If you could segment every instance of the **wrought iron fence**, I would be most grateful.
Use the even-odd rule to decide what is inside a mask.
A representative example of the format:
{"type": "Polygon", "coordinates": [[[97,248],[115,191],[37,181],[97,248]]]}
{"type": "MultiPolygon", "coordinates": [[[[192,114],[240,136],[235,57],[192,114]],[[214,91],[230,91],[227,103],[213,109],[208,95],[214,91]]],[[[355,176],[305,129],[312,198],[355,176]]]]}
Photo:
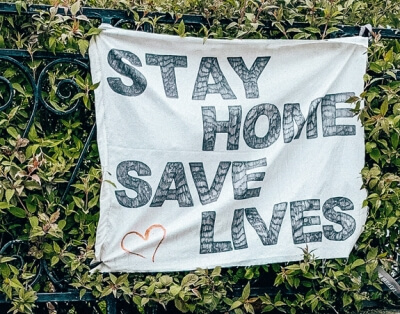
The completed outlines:
{"type": "MultiPolygon", "coordinates": [[[[47,52],[38,51],[33,54],[34,60],[43,60],[43,64],[34,74],[25,63],[32,60],[32,56],[28,51],[22,50],[0,49],[0,60],[3,70],[5,65],[14,69],[24,76],[25,82],[32,89],[31,113],[27,120],[23,136],[27,136],[37,115],[46,116],[49,129],[58,129],[57,120],[66,116],[78,113],[84,117],[86,134],[82,134],[84,144],[81,150],[77,163],[68,179],[61,199],[61,203],[65,200],[81,166],[85,159],[85,156],[94,137],[96,127],[92,113],[88,113],[80,100],[71,101],[74,95],[79,92],[79,87],[72,76],[63,78],[57,81],[56,93],[61,105],[57,106],[48,102],[45,96],[49,91],[49,74],[53,75],[65,70],[83,72],[89,72],[89,58],[78,54],[60,53],[55,54],[47,52]]],[[[81,296],[78,291],[71,288],[66,278],[58,278],[57,274],[52,271],[45,259],[38,259],[33,262],[37,264],[35,276],[30,280],[31,287],[40,281],[50,281],[55,291],[37,293],[37,304],[45,310],[51,309],[51,303],[68,303],[82,304],[84,312],[89,308],[102,314],[102,312],[95,297],[88,293],[81,296]]],[[[83,8],[81,13],[92,19],[111,24],[115,26],[125,23],[135,24],[132,16],[125,11],[89,8],[83,8]]],[[[343,25],[330,37],[341,37],[352,36],[361,34],[366,35],[379,33],[381,37],[391,39],[400,39],[400,34],[399,30],[343,25]]],[[[7,243],[0,248],[0,255],[6,255],[15,257],[17,265],[22,268],[28,257],[25,253],[28,249],[28,243],[18,240],[14,240],[7,243]]],[[[203,16],[195,15],[184,15],[178,20],[167,14],[157,13],[148,13],[148,17],[159,17],[158,23],[174,24],[183,19],[186,25],[197,27],[204,25],[209,25],[213,22],[203,16]]],[[[0,72],[0,83],[6,86],[6,100],[0,107],[0,112],[9,109],[16,102],[14,89],[11,82],[0,72]]],[[[0,15],[19,15],[15,4],[5,3],[0,3],[0,15]]],[[[22,15],[33,15],[42,10],[48,11],[51,7],[39,5],[30,5],[26,11],[21,11],[22,15]]],[[[117,313],[117,300],[112,296],[105,299],[107,313],[117,313]]],[[[259,295],[265,293],[275,294],[279,291],[272,287],[265,287],[261,286],[252,289],[252,293],[259,295]]],[[[2,309],[1,304],[5,304],[11,301],[4,296],[0,294],[0,312],[2,309]]],[[[142,31],[152,31],[150,24],[145,24],[142,31]]],[[[272,24],[266,23],[263,28],[268,29],[272,28],[272,24]]],[[[292,27],[305,27],[303,23],[297,23],[292,27]]],[[[232,293],[237,295],[241,292],[240,288],[232,293]]],[[[221,23],[230,23],[232,20],[222,20],[221,23]]],[[[58,13],[65,14],[64,10],[59,8],[58,13]]],[[[138,12],[140,17],[144,13],[138,12]]],[[[156,311],[155,308],[148,311],[156,311]]]]}

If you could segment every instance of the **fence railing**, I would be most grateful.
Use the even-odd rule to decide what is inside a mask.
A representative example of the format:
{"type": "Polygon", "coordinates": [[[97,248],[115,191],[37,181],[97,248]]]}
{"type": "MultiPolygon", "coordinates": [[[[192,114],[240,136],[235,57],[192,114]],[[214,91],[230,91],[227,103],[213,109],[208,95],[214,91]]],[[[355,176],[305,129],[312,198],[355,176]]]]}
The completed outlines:
{"type": "MultiPolygon", "coordinates": [[[[86,111],[80,99],[71,103],[65,109],[56,108],[43,97],[43,93],[48,90],[48,74],[58,67],[73,67],[84,73],[89,71],[89,57],[78,54],[60,53],[54,54],[50,52],[38,51],[32,55],[26,50],[0,49],[0,62],[3,68],[5,64],[13,68],[25,77],[25,84],[29,85],[33,92],[31,103],[31,113],[27,120],[26,126],[22,136],[26,137],[30,131],[36,115],[51,115],[50,122],[79,111],[86,111]],[[43,66],[34,74],[25,64],[33,59],[38,60],[43,60],[43,66]]],[[[30,282],[31,287],[41,280],[50,281],[54,287],[54,292],[38,292],[36,303],[43,304],[44,310],[49,302],[68,303],[80,303],[89,306],[94,312],[103,313],[98,305],[98,301],[91,293],[86,293],[82,296],[77,290],[71,288],[68,281],[63,278],[58,278],[48,265],[46,259],[37,259],[37,272],[30,282]]],[[[89,18],[114,25],[119,25],[125,23],[135,23],[132,15],[125,11],[90,8],[82,8],[81,13],[89,18]]],[[[353,36],[361,34],[366,36],[379,33],[382,38],[393,39],[400,39],[400,34],[399,30],[358,26],[341,25],[331,37],[340,37],[353,36]]],[[[95,134],[95,125],[92,119],[85,119],[87,134],[82,134],[84,144],[75,167],[68,179],[61,199],[61,203],[65,200],[76,177],[79,169],[85,159],[85,155],[95,134]]],[[[158,13],[148,13],[147,17],[159,17],[158,23],[173,24],[178,23],[183,19],[186,25],[197,27],[213,24],[211,20],[199,15],[184,15],[178,19],[174,18],[168,14],[158,13]]],[[[27,257],[22,253],[28,251],[28,243],[18,240],[6,242],[0,249],[0,255],[14,256],[22,269],[27,257]]],[[[63,78],[58,81],[56,94],[61,102],[73,98],[73,95],[79,92],[79,87],[73,78],[63,78]]],[[[14,89],[10,81],[0,73],[0,84],[5,84],[8,97],[3,105],[0,105],[0,112],[9,109],[15,101],[15,94],[14,89]]],[[[5,3],[0,3],[0,15],[19,15],[15,4],[5,3]]],[[[31,15],[36,14],[40,11],[48,11],[51,7],[40,5],[30,5],[27,10],[22,10],[21,15],[31,15]]],[[[252,293],[259,295],[265,293],[275,294],[279,291],[273,287],[265,287],[261,284],[257,287],[252,289],[252,293]]],[[[105,299],[107,313],[117,313],[117,300],[112,296],[105,299]]],[[[2,304],[10,303],[9,299],[0,294],[0,312],[2,304]]],[[[153,30],[150,25],[145,24],[142,30],[147,31],[153,30]]],[[[271,24],[267,22],[262,27],[266,29],[272,28],[271,24]]],[[[303,23],[295,23],[292,27],[305,27],[303,23]]],[[[58,8],[58,13],[65,14],[64,8],[58,8]]],[[[232,293],[238,295],[241,291],[240,287],[232,293]]],[[[232,21],[227,19],[219,22],[228,24],[232,21]]],[[[143,12],[138,12],[139,16],[143,16],[143,12]]]]}
{"type": "MultiPolygon", "coordinates": [[[[102,22],[114,25],[126,22],[134,23],[133,15],[126,11],[83,7],[81,13],[91,19],[96,19],[102,22]]],[[[376,28],[368,27],[363,29],[363,25],[358,26],[342,25],[337,25],[338,31],[330,36],[333,37],[342,37],[359,35],[361,31],[367,35],[369,30],[376,34],[379,33],[382,38],[393,39],[400,39],[400,31],[396,29],[384,28],[376,28]]],[[[173,18],[169,13],[150,12],[145,15],[150,18],[158,17],[158,23],[165,24],[176,24],[183,20],[186,25],[199,26],[212,24],[213,19],[198,15],[183,15],[178,18],[173,18]]],[[[0,3],[0,15],[11,14],[18,14],[15,4],[7,3],[0,3]]],[[[40,11],[48,11],[50,7],[45,5],[30,5],[27,10],[20,13],[30,15],[36,14],[40,11]]],[[[265,29],[271,29],[273,26],[271,22],[266,21],[262,27],[265,29]]],[[[300,28],[309,25],[305,23],[295,23],[290,26],[300,28]]],[[[233,21],[229,19],[224,19],[219,22],[226,25],[233,21]]],[[[57,13],[62,14],[66,14],[63,8],[59,7],[57,13]]],[[[138,11],[138,14],[140,18],[144,16],[144,12],[138,11]]]]}

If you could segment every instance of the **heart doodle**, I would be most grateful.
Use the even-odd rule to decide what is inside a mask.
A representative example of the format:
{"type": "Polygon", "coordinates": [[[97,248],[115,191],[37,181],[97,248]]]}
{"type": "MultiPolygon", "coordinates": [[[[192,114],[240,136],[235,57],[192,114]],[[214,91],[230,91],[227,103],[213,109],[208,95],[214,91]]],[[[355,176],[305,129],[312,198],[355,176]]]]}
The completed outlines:
{"type": "Polygon", "coordinates": [[[161,239],[156,246],[152,256],[152,262],[154,262],[154,259],[158,249],[161,244],[164,240],[166,236],[166,230],[162,225],[158,224],[154,224],[149,227],[145,232],[144,236],[140,233],[137,231],[131,231],[125,234],[121,241],[121,248],[126,252],[143,258],[147,258],[141,254],[134,252],[130,250],[125,247],[124,242],[129,235],[136,235],[142,239],[142,240],[147,241],[149,238],[150,232],[154,229],[160,229],[163,231],[163,235],[161,239]]]}

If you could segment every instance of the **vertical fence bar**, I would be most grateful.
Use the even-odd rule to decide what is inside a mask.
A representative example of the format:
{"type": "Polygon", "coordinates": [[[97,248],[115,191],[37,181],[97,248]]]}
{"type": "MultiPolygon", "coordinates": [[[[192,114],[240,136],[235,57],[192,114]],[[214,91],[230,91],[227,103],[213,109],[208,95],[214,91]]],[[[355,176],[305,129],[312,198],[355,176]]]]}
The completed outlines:
{"type": "Polygon", "coordinates": [[[109,314],[117,314],[117,301],[113,295],[112,294],[108,296],[107,295],[106,302],[106,313],[109,314]]]}

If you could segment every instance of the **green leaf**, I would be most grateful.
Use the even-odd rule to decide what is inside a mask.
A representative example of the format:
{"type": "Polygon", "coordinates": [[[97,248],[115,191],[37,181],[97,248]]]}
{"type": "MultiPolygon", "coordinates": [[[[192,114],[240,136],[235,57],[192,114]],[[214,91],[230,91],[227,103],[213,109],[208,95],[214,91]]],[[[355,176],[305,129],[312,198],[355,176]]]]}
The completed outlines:
{"type": "Polygon", "coordinates": [[[284,306],[287,304],[282,301],[278,301],[273,304],[277,307],[284,306]]]}
{"type": "Polygon", "coordinates": [[[196,283],[198,279],[198,276],[194,274],[189,274],[185,276],[182,280],[181,284],[183,287],[192,285],[196,283]]]}
{"type": "Polygon", "coordinates": [[[349,97],[346,101],[346,103],[353,103],[359,100],[360,100],[360,98],[356,96],[353,96],[349,97]]]}
{"type": "Polygon", "coordinates": [[[369,251],[367,255],[367,258],[368,260],[375,259],[378,253],[378,248],[374,247],[372,247],[369,251]]]}
{"type": "Polygon", "coordinates": [[[248,303],[245,303],[244,306],[246,313],[256,314],[255,313],[254,309],[252,305],[253,304],[248,303]]]}
{"type": "Polygon", "coordinates": [[[33,228],[38,226],[39,222],[38,218],[34,216],[30,216],[32,217],[29,217],[29,220],[30,224],[33,228]]]}
{"type": "MultiPolygon", "coordinates": [[[[15,278],[12,278],[10,282],[11,286],[15,288],[20,289],[23,291],[24,291],[24,287],[18,279],[14,277],[15,278]]],[[[10,269],[11,267],[14,273],[18,273],[18,269],[17,269],[11,265],[9,265],[10,269]]]]}
{"type": "Polygon", "coordinates": [[[393,132],[391,136],[391,143],[394,149],[397,149],[398,148],[399,140],[399,134],[397,132],[393,132]]]}
{"type": "Polygon", "coordinates": [[[314,311],[318,305],[319,303],[319,302],[318,298],[313,298],[311,301],[311,309],[313,313],[314,311]]]}
{"type": "Polygon", "coordinates": [[[175,296],[178,295],[181,290],[181,287],[177,285],[174,285],[170,287],[170,293],[173,295],[171,296],[175,296]]]}
{"type": "Polygon", "coordinates": [[[178,28],[175,28],[176,33],[181,37],[185,37],[186,33],[185,32],[185,25],[183,19],[182,19],[178,26],[178,28]]]}
{"type": "Polygon", "coordinates": [[[151,299],[144,297],[143,297],[140,304],[141,306],[145,306],[149,301],[151,299]]]}
{"type": "Polygon", "coordinates": [[[53,256],[51,259],[51,266],[55,266],[59,261],[59,257],[57,256],[53,256]]]}
{"type": "Polygon", "coordinates": [[[19,16],[21,14],[21,10],[23,7],[26,12],[27,9],[26,0],[18,0],[20,1],[15,1],[15,6],[18,13],[19,16]]]}
{"type": "Polygon", "coordinates": [[[393,107],[393,113],[396,115],[400,115],[400,103],[396,103],[393,107]]]}
{"type": "Polygon", "coordinates": [[[327,35],[332,33],[340,31],[340,29],[336,27],[330,27],[326,32],[327,35]]]}
{"type": "Polygon", "coordinates": [[[25,94],[25,90],[24,89],[19,83],[16,82],[12,84],[13,88],[19,92],[19,93],[24,94],[25,94]]]}
{"type": "Polygon", "coordinates": [[[387,72],[386,70],[386,74],[390,76],[395,80],[397,79],[397,77],[395,73],[391,71],[388,70],[387,72]]]}
{"type": "Polygon", "coordinates": [[[344,281],[340,281],[338,284],[338,286],[341,290],[346,291],[348,289],[344,283],[342,282],[344,281]]]}
{"type": "Polygon", "coordinates": [[[55,49],[56,44],[56,40],[58,40],[54,37],[50,37],[49,40],[49,44],[50,50],[51,48],[53,52],[54,50],[52,49],[55,49]]]}
{"type": "Polygon", "coordinates": [[[289,29],[288,28],[286,32],[288,33],[291,32],[299,33],[302,31],[298,28],[290,28],[289,29]]]}
{"type": "Polygon", "coordinates": [[[15,257],[1,257],[0,260],[0,264],[2,263],[6,263],[12,261],[16,259],[15,257]]]}
{"type": "Polygon", "coordinates": [[[86,293],[86,289],[80,289],[80,293],[79,294],[81,300],[86,293]]]}
{"type": "Polygon", "coordinates": [[[352,299],[351,296],[347,295],[349,294],[344,294],[342,299],[343,301],[343,307],[345,307],[352,303],[352,299]]]}
{"type": "Polygon", "coordinates": [[[396,217],[389,217],[387,224],[387,228],[389,228],[394,225],[397,221],[398,218],[396,217]]]}
{"type": "Polygon", "coordinates": [[[88,209],[90,209],[96,206],[97,204],[98,206],[99,196],[100,195],[96,195],[96,196],[89,200],[88,205],[88,209]]]}
{"type": "Polygon", "coordinates": [[[380,150],[377,148],[375,148],[371,151],[370,156],[375,162],[379,163],[379,162],[381,155],[380,150]]]}
{"type": "Polygon", "coordinates": [[[0,209],[5,209],[10,207],[10,204],[7,202],[0,202],[0,209]]]}
{"type": "Polygon", "coordinates": [[[93,27],[86,33],[87,36],[91,36],[100,34],[101,33],[101,29],[93,27]]]}
{"type": "Polygon", "coordinates": [[[66,225],[66,220],[61,220],[58,222],[58,226],[60,230],[64,229],[64,228],[66,225]]]}
{"type": "Polygon", "coordinates": [[[236,22],[232,22],[230,23],[226,26],[226,30],[228,30],[233,27],[235,27],[239,24],[236,22]]]}
{"type": "Polygon", "coordinates": [[[132,300],[133,300],[133,301],[136,305],[141,306],[141,297],[139,295],[135,295],[132,300]]]}
{"type": "Polygon", "coordinates": [[[242,306],[243,303],[241,301],[237,300],[238,301],[234,301],[231,306],[229,310],[230,310],[230,311],[235,309],[241,306],[242,306]]]}
{"type": "Polygon", "coordinates": [[[151,284],[146,290],[146,294],[147,296],[151,296],[154,292],[155,288],[155,283],[151,284]]]}
{"type": "Polygon", "coordinates": [[[182,300],[177,298],[177,299],[174,300],[174,304],[177,309],[181,312],[183,313],[187,313],[189,310],[186,305],[182,300]]]}
{"type": "Polygon", "coordinates": [[[160,282],[161,282],[163,286],[167,286],[171,285],[173,281],[172,277],[167,275],[164,275],[160,277],[160,282]]]}
{"type": "Polygon", "coordinates": [[[139,289],[146,284],[145,283],[144,281],[138,281],[140,282],[136,282],[134,286],[135,291],[136,290],[139,289]]]}
{"type": "Polygon", "coordinates": [[[274,310],[274,306],[270,305],[268,305],[264,307],[262,311],[263,312],[270,312],[274,310]]]}
{"type": "Polygon", "coordinates": [[[82,56],[86,56],[85,55],[87,51],[89,46],[89,42],[88,40],[80,39],[79,41],[78,39],[78,44],[79,50],[82,56]]]}
{"type": "Polygon", "coordinates": [[[304,29],[311,33],[316,34],[320,34],[320,29],[313,27],[305,27],[304,29]]]}
{"type": "Polygon", "coordinates": [[[378,265],[378,262],[375,260],[366,265],[366,269],[367,273],[371,279],[372,276],[375,272],[378,265]]]}
{"type": "Polygon", "coordinates": [[[214,278],[214,277],[222,275],[221,274],[221,269],[222,271],[221,267],[217,266],[218,267],[215,267],[211,274],[211,277],[214,278]]]}
{"type": "Polygon", "coordinates": [[[385,54],[384,59],[384,61],[389,62],[393,62],[393,48],[392,48],[385,54]]]}
{"type": "Polygon", "coordinates": [[[274,24],[273,22],[273,26],[277,27],[279,31],[283,33],[284,34],[286,33],[285,30],[284,26],[279,22],[275,22],[274,24]]]}
{"type": "Polygon", "coordinates": [[[117,277],[111,273],[109,274],[111,282],[114,284],[116,283],[117,279],[117,277]]]}
{"type": "Polygon", "coordinates": [[[15,128],[14,127],[11,127],[7,128],[7,133],[11,135],[14,139],[17,139],[19,135],[19,134],[15,128]]]}
{"type": "Polygon", "coordinates": [[[365,264],[365,261],[362,259],[358,259],[351,264],[351,269],[353,269],[357,267],[365,264]]]}
{"type": "Polygon", "coordinates": [[[385,96],[385,98],[380,108],[380,114],[383,116],[385,116],[388,110],[388,105],[389,107],[388,100],[385,96]]]}
{"type": "Polygon", "coordinates": [[[247,267],[245,273],[244,278],[250,280],[254,277],[254,272],[252,267],[249,267],[248,269],[247,267]]]}
{"type": "Polygon", "coordinates": [[[85,15],[79,14],[81,15],[77,15],[75,18],[78,20],[89,22],[90,22],[89,18],[85,15]]]}
{"type": "Polygon", "coordinates": [[[382,287],[378,282],[374,282],[373,285],[378,291],[383,291],[382,287]]]}
{"type": "Polygon", "coordinates": [[[243,299],[241,300],[247,300],[249,298],[250,294],[250,282],[248,282],[244,288],[242,294],[241,298],[243,299]]]}
{"type": "Polygon", "coordinates": [[[370,70],[378,74],[382,73],[382,67],[376,63],[375,62],[371,62],[369,66],[370,70]]]}
{"type": "Polygon", "coordinates": [[[75,196],[72,196],[72,197],[74,201],[74,202],[78,208],[83,209],[84,207],[84,202],[82,198],[79,198],[75,196]]]}
{"type": "Polygon", "coordinates": [[[7,189],[5,194],[7,203],[11,203],[10,202],[15,193],[15,190],[13,189],[7,189]]]}
{"type": "Polygon", "coordinates": [[[75,16],[76,16],[78,12],[80,9],[80,0],[76,1],[73,5],[72,4],[70,10],[72,15],[75,16]]]}

